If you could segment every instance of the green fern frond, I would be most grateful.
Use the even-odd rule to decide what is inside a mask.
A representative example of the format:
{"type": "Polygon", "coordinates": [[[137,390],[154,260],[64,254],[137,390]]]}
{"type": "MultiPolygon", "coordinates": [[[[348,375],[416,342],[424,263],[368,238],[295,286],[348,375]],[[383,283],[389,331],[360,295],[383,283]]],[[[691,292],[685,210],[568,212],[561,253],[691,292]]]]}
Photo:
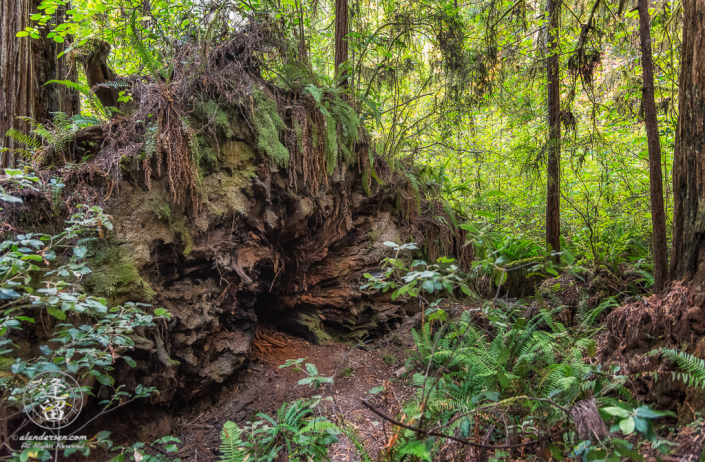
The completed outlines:
{"type": "Polygon", "coordinates": [[[79,129],[93,126],[100,125],[101,121],[97,117],[91,116],[87,116],[80,114],[78,114],[73,116],[69,119],[71,123],[76,125],[79,129]]]}
{"type": "Polygon", "coordinates": [[[41,145],[41,143],[30,135],[27,135],[15,129],[9,129],[6,134],[6,135],[19,144],[23,145],[30,149],[38,149],[41,145]]]}
{"type": "Polygon", "coordinates": [[[420,440],[414,439],[407,441],[400,446],[397,452],[397,454],[401,456],[408,455],[418,458],[422,460],[430,460],[431,456],[426,446],[425,442],[420,440]]]}
{"type": "Polygon", "coordinates": [[[676,349],[660,348],[649,353],[650,356],[661,356],[669,359],[677,364],[683,371],[681,372],[673,372],[672,375],[673,380],[679,380],[689,387],[705,389],[705,360],[684,352],[680,351],[676,349]]]}
{"type": "Polygon", "coordinates": [[[50,80],[44,84],[46,85],[53,84],[59,84],[78,92],[83,95],[94,112],[99,114],[107,119],[110,119],[110,113],[106,107],[104,107],[100,100],[88,86],[83,84],[67,80],[50,80]]]}
{"type": "Polygon", "coordinates": [[[47,82],[46,81],[45,85],[53,84],[57,84],[62,85],[68,88],[78,92],[87,97],[91,97],[93,94],[90,88],[86,85],[75,82],[68,80],[51,80],[47,82]]]}
{"type": "Polygon", "coordinates": [[[118,90],[118,89],[127,87],[130,85],[126,82],[122,81],[108,81],[110,82],[105,82],[97,84],[97,86],[104,87],[112,88],[118,90]]]}
{"type": "Polygon", "coordinates": [[[140,38],[138,34],[138,28],[136,24],[136,13],[133,13],[128,31],[133,46],[137,54],[144,65],[157,82],[164,78],[168,83],[169,73],[165,68],[164,64],[156,57],[152,54],[145,44],[140,38]]]}
{"type": "Polygon", "coordinates": [[[220,437],[221,441],[220,450],[221,453],[220,462],[245,462],[250,457],[242,439],[243,430],[238,427],[238,425],[233,422],[229,421],[224,424],[220,437]]]}

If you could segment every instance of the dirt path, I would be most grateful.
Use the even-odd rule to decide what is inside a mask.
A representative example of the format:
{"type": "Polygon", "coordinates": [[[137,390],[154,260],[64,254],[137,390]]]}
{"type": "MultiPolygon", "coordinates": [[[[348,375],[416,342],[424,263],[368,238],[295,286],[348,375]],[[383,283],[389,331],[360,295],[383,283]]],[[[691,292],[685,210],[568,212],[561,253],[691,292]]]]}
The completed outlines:
{"type": "MultiPolygon", "coordinates": [[[[242,423],[260,411],[273,416],[282,404],[317,395],[334,398],[332,402],[325,403],[324,413],[339,424],[343,421],[357,434],[357,439],[374,458],[392,434],[391,427],[363,406],[360,399],[370,399],[387,407],[397,407],[414,392],[404,385],[404,380],[397,379],[395,373],[400,371],[414,346],[410,331],[414,321],[410,320],[389,335],[371,344],[352,347],[344,344],[314,345],[300,338],[277,332],[268,332],[253,349],[254,354],[249,368],[238,381],[221,390],[220,395],[209,410],[191,410],[182,414],[176,434],[182,439],[180,457],[185,461],[204,462],[217,460],[222,426],[227,420],[242,423]],[[297,383],[307,375],[289,368],[279,369],[288,359],[309,358],[305,361],[316,365],[321,376],[334,376],[334,384],[318,390],[297,383]],[[372,388],[384,386],[385,391],[373,397],[369,392],[372,388]]],[[[359,460],[355,447],[347,438],[341,435],[341,440],[331,450],[331,460],[345,462],[359,460]]]]}

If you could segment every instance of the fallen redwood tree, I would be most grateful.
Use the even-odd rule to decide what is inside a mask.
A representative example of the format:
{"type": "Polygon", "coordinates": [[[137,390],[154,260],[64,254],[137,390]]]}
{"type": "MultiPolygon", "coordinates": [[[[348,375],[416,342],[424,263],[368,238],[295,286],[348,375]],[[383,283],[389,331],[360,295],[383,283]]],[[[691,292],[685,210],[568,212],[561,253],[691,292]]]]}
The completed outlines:
{"type": "MultiPolygon", "coordinates": [[[[59,176],[65,185],[60,202],[65,214],[79,204],[100,204],[113,216],[114,233],[92,246],[96,264],[86,282],[87,289],[116,303],[139,301],[166,308],[174,316],[155,330],[135,333],[137,368],[119,363],[117,373],[128,386],[155,386],[161,391],[155,401],[190,400],[236,373],[247,360],[258,324],[269,324],[316,342],[359,340],[384,330],[388,322],[404,314],[404,299],[392,301],[388,294],[368,296],[358,289],[364,272],[373,272],[388,250],[385,241],[421,243],[428,260],[454,254],[467,269],[471,257],[451,210],[434,198],[433,190],[421,188],[411,169],[399,162],[377,156],[350,99],[333,89],[322,89],[313,82],[289,82],[286,91],[262,78],[259,56],[268,47],[269,33],[265,25],[253,25],[202,56],[202,50],[187,44],[179,53],[172,76],[155,72],[153,79],[128,79],[134,100],[123,116],[100,126],[82,129],[60,144],[47,146],[34,163],[39,176],[59,176]]],[[[22,191],[25,202],[2,211],[6,222],[27,220],[27,210],[40,210],[55,199],[31,191],[22,191]]],[[[50,226],[56,214],[33,214],[31,226],[50,226]]]]}

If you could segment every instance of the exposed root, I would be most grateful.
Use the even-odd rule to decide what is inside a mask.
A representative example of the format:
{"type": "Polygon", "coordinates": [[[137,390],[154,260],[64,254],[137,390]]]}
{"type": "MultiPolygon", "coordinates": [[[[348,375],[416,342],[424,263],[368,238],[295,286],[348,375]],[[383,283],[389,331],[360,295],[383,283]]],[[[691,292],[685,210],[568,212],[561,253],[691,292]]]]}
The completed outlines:
{"type": "Polygon", "coordinates": [[[608,437],[609,433],[608,429],[606,425],[599,414],[596,404],[595,399],[591,398],[576,403],[571,411],[571,415],[577,430],[578,435],[580,442],[589,439],[596,443],[601,441],[608,437]]]}
{"type": "Polygon", "coordinates": [[[265,354],[269,353],[274,349],[279,349],[286,348],[288,341],[286,337],[282,338],[281,334],[272,327],[268,326],[258,326],[255,332],[253,341],[251,345],[252,350],[256,354],[265,354]]]}
{"type": "Polygon", "coordinates": [[[701,308],[692,305],[687,287],[680,282],[675,282],[667,295],[655,295],[621,307],[616,309],[607,317],[605,325],[608,331],[603,341],[603,354],[610,356],[620,355],[627,351],[634,353],[643,353],[659,346],[677,346],[684,342],[692,342],[705,331],[705,313],[701,308]]]}

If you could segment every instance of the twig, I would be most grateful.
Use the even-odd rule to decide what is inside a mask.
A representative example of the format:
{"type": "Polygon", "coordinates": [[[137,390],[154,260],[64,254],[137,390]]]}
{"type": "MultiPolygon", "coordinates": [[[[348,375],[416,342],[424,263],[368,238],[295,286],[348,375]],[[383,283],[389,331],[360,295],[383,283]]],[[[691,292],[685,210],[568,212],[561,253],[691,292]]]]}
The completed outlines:
{"type": "MultiPolygon", "coordinates": [[[[442,433],[435,431],[431,431],[405,424],[397,420],[378,409],[371,404],[364,400],[361,400],[362,404],[369,408],[373,412],[384,419],[396,425],[409,430],[429,436],[435,436],[443,438],[447,438],[458,442],[464,444],[478,448],[494,450],[497,449],[509,449],[523,447],[538,443],[545,438],[541,438],[527,442],[508,445],[489,445],[476,443],[465,439],[442,433]]],[[[554,436],[565,431],[565,429],[562,429],[547,436],[554,436]]]]}

